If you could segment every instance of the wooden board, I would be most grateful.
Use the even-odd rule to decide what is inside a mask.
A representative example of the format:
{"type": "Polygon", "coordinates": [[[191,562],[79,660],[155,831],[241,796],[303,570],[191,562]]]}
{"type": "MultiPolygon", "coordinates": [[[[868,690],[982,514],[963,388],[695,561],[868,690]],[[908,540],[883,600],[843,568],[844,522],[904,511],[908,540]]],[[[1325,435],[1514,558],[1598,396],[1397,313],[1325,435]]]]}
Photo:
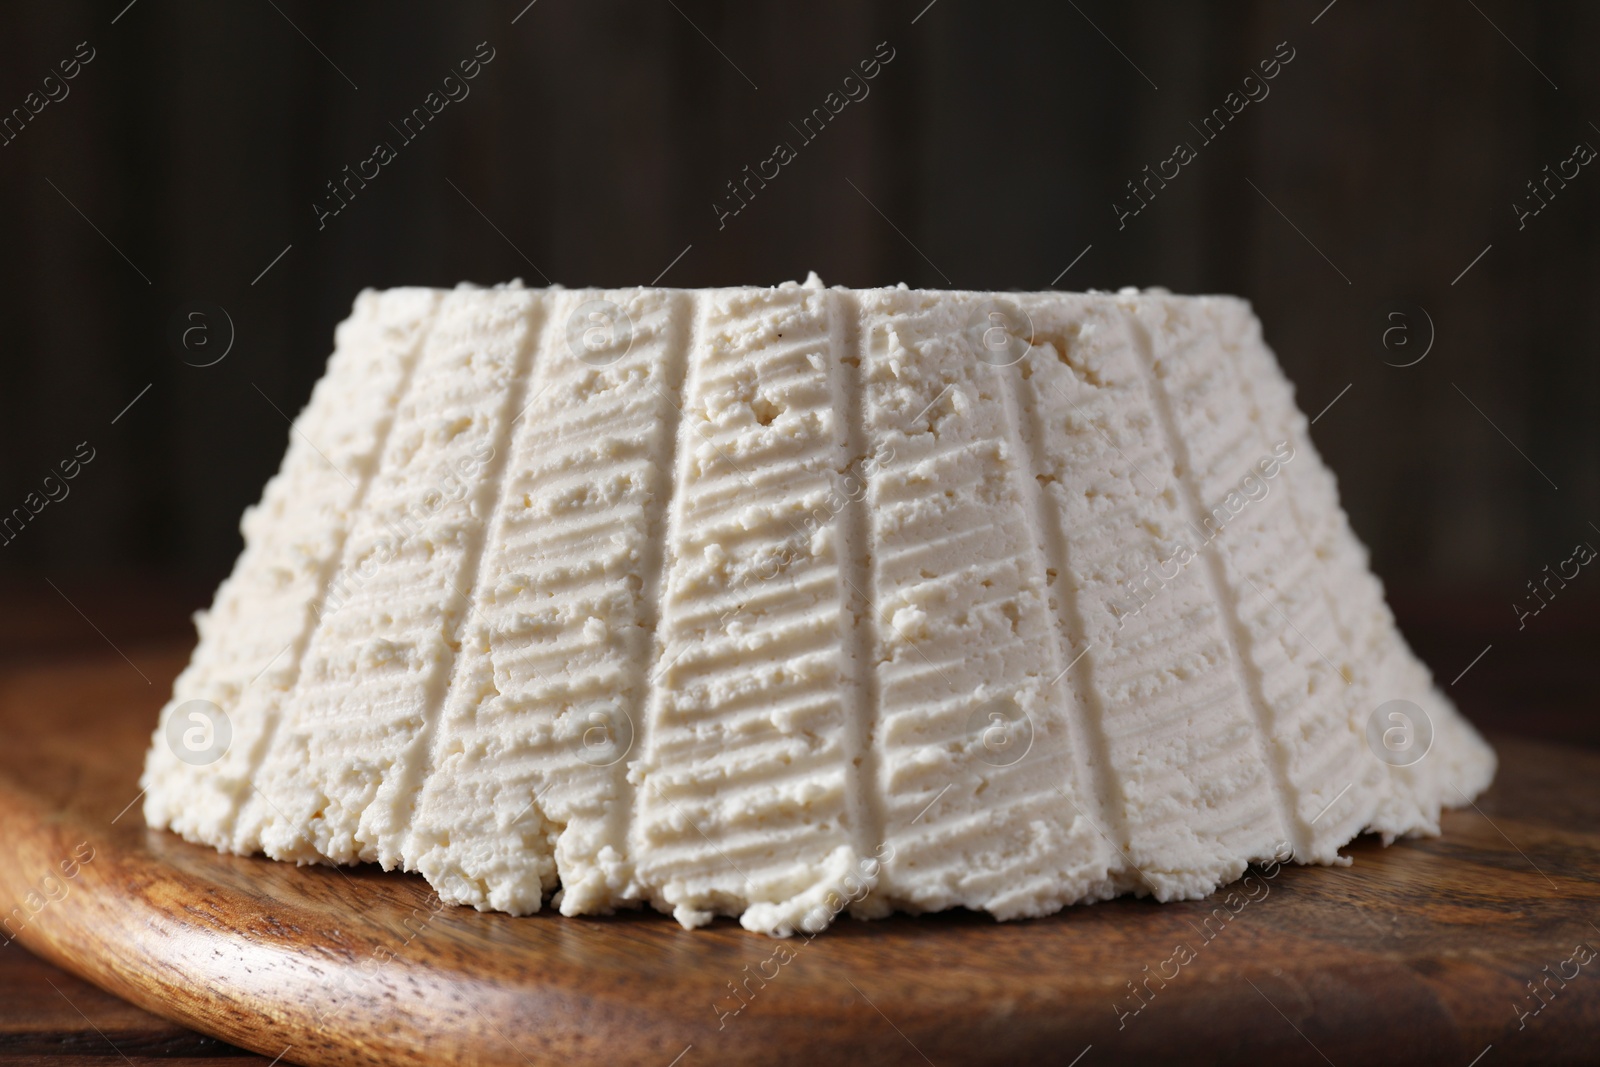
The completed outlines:
{"type": "Polygon", "coordinates": [[[1578,944],[1600,945],[1600,755],[1502,739],[1500,780],[1477,808],[1450,814],[1441,840],[1353,845],[1351,868],[1283,868],[1232,913],[1220,900],[1164,905],[1128,900],[1072,909],[1051,919],[998,924],[981,915],[957,914],[840,925],[813,940],[774,941],[725,921],[692,933],[651,912],[606,919],[512,918],[441,906],[421,878],[367,868],[336,870],[222,855],[143,827],[136,798],[143,750],[182,650],[136,653],[149,685],[118,656],[0,677],[0,900],[20,941],[38,954],[153,1012],[266,1055],[304,1064],[484,1063],[489,1064],[928,1063],[1150,1063],[1468,1064],[1493,1044],[1481,1067],[1517,1062],[1592,1062],[1600,1029],[1600,958],[1557,980],[1578,944]],[[1546,1007],[1539,1007],[1524,983],[1542,980],[1546,1007]]]}
{"type": "Polygon", "coordinates": [[[39,959],[14,942],[0,947],[0,1063],[13,1067],[29,1064],[94,1064],[103,1067],[121,1066],[123,1056],[132,1064],[157,1064],[161,1067],[199,1067],[203,1064],[226,1064],[230,1067],[268,1067],[270,1057],[256,1056],[153,1015],[39,959]]]}

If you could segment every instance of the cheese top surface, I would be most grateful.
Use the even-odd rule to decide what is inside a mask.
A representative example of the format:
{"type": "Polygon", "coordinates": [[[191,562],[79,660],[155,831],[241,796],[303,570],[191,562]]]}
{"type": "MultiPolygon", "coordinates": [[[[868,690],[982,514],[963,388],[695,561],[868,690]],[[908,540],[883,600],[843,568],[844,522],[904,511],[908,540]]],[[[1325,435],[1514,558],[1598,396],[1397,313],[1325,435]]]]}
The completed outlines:
{"type": "Polygon", "coordinates": [[[361,293],[263,498],[243,516],[244,552],[198,624],[200,641],[158,726],[143,778],[146,822],[229,852],[420,871],[445,901],[522,914],[553,904],[569,916],[649,904],[694,927],[722,914],[774,935],[816,931],[845,911],[860,917],[965,906],[1012,919],[1132,892],[1165,900],[1203,897],[1257,861],[1340,862],[1338,849],[1364,830],[1394,836],[1438,833],[1439,810],[1487,787],[1495,758],[1404,644],[1249,305],[1229,297],[826,289],[808,283],[712,290],[406,289],[361,293]]]}

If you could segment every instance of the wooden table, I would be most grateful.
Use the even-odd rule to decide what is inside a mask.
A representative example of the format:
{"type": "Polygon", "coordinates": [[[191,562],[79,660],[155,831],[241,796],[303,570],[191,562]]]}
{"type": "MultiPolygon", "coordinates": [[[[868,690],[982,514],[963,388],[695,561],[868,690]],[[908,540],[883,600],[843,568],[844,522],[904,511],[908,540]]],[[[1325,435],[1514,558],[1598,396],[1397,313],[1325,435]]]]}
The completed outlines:
{"type": "Polygon", "coordinates": [[[169,645],[94,658],[0,672],[0,734],[13,742],[0,756],[0,901],[8,907],[83,841],[95,850],[64,896],[33,914],[19,942],[157,1012],[255,1049],[259,1058],[130,1006],[26,954],[17,943],[1,949],[0,1053],[104,1063],[175,1058],[303,1062],[661,1063],[817,1062],[834,1056],[893,1063],[1108,1062],[1437,1063],[1465,1067],[1492,1045],[1479,1067],[1518,1062],[1593,1062],[1600,1037],[1600,959],[1585,967],[1519,1029],[1514,1004],[1536,1007],[1524,985],[1562,966],[1580,941],[1600,946],[1600,754],[1498,737],[1503,766],[1493,791],[1474,808],[1448,815],[1443,838],[1382,847],[1368,839],[1352,845],[1353,868],[1287,868],[1211,942],[1196,935],[1217,900],[1160,906],[1129,899],[1073,910],[1042,921],[999,924],[968,914],[849,923],[803,945],[768,993],[719,1030],[714,1004],[731,1004],[724,982],[771,958],[776,943],[726,922],[692,933],[653,913],[587,921],[544,915],[521,920],[438,906],[421,879],[366,868],[345,872],[224,856],[142,828],[135,803],[140,754],[185,647],[169,645]],[[1171,956],[1176,942],[1195,945],[1196,960],[1140,1007],[1127,988],[1171,956]],[[318,1021],[328,989],[354,990],[332,1026],[318,1021]],[[352,975],[381,955],[370,981],[352,975]]]}

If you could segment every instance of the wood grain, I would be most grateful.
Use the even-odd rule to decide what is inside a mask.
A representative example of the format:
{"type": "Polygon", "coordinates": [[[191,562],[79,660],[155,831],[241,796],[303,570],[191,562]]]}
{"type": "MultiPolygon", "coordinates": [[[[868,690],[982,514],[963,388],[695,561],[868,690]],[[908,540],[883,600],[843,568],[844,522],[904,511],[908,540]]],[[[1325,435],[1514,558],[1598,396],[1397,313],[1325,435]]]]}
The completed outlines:
{"type": "Polygon", "coordinates": [[[442,906],[420,877],[362,869],[303,868],[217,853],[143,827],[135,801],[143,749],[181,649],[129,649],[151,685],[118,656],[11,673],[0,684],[0,870],[0,902],[19,941],[38,954],[159,1015],[269,1056],[303,1064],[599,1064],[816,1063],[1069,1063],[1088,1047],[1081,1063],[1230,1062],[1467,1064],[1493,1043],[1493,1062],[1591,1063],[1600,1029],[1600,959],[1562,985],[1551,979],[1540,1014],[1525,985],[1558,969],[1580,943],[1600,946],[1600,756],[1502,739],[1502,775],[1488,798],[1447,818],[1441,840],[1351,846],[1351,868],[1289,868],[1255,875],[1254,897],[1165,905],[1126,900],[1076,909],[1046,920],[1000,924],[971,913],[841,924],[817,938],[775,942],[725,921],[693,933],[654,913],[579,920],[548,914],[519,919],[442,906]],[[1170,981],[1152,977],[1182,944],[1193,958],[1165,965],[1170,981]]]}
{"type": "Polygon", "coordinates": [[[11,1067],[20,1060],[49,1057],[49,1062],[106,1062],[107,1058],[156,1059],[168,1063],[180,1058],[186,1065],[225,1058],[234,1067],[265,1065],[266,1061],[161,1019],[35,957],[13,942],[0,947],[0,1061],[11,1067]]]}

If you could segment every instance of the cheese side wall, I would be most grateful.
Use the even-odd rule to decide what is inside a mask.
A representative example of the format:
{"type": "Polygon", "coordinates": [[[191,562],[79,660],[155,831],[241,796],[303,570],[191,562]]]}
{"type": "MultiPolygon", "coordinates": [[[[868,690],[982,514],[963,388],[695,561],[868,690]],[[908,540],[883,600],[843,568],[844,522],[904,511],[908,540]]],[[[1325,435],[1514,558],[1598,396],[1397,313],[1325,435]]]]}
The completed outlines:
{"type": "Polygon", "coordinates": [[[409,289],[362,293],[261,502],[244,516],[245,551],[198,623],[200,641],[161,718],[144,771],[146,822],[229,852],[420,871],[446,901],[522,915],[552,905],[571,916],[649,904],[693,927],[725,914],[775,936],[819,929],[845,910],[861,918],[963,906],[1014,919],[1131,892],[1167,900],[1200,897],[1272,857],[1329,864],[1357,833],[1437,834],[1439,811],[1488,787],[1494,754],[1440,693],[1401,637],[1249,305],[1230,297],[825,289],[814,277],[803,285],[713,290],[409,289]],[[1379,760],[1367,742],[1369,715],[1397,698],[1420,706],[1433,730],[1427,756],[1404,768],[1379,760]],[[178,752],[166,726],[192,700],[220,707],[233,736],[220,758],[178,752]]]}

